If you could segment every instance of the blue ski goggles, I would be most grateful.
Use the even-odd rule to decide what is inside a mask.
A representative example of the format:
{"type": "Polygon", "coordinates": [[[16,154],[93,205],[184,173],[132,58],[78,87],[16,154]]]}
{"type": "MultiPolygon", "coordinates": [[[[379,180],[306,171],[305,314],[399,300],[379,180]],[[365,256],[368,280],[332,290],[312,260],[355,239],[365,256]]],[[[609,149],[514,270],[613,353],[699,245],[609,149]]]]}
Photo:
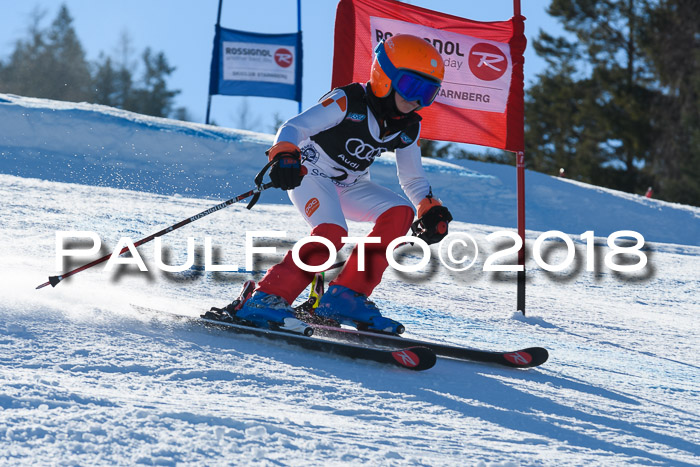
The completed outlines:
{"type": "Polygon", "coordinates": [[[384,46],[384,40],[376,46],[375,51],[378,62],[384,72],[391,81],[393,89],[403,98],[409,102],[417,101],[421,107],[427,107],[434,101],[438,94],[441,84],[439,81],[406,69],[397,69],[390,60],[386,53],[384,46]]]}

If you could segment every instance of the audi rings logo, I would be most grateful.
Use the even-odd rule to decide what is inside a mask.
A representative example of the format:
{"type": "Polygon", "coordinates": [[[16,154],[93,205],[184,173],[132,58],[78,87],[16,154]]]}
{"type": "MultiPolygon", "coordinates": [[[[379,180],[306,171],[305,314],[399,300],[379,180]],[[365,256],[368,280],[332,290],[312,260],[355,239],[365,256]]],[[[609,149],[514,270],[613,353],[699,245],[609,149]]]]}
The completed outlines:
{"type": "Polygon", "coordinates": [[[383,147],[376,148],[371,145],[366,143],[360,139],[355,138],[351,138],[346,141],[345,149],[346,149],[348,155],[357,159],[373,161],[373,160],[388,149],[383,147]]]}

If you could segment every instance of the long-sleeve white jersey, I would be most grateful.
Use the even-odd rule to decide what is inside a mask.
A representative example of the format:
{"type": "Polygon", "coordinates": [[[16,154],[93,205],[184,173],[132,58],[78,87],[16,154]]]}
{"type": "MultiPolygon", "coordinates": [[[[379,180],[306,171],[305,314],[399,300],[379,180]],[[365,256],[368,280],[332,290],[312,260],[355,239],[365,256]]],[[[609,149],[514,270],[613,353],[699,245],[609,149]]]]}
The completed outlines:
{"type": "Polygon", "coordinates": [[[430,187],[422,164],[418,139],[421,124],[417,122],[406,129],[381,138],[380,125],[367,104],[363,85],[355,83],[335,90],[325,96],[324,100],[284,123],[277,133],[275,142],[286,141],[297,145],[301,150],[303,158],[341,186],[349,186],[368,174],[371,163],[384,152],[393,150],[396,155],[397,173],[401,188],[415,207],[430,193],[430,187]]]}

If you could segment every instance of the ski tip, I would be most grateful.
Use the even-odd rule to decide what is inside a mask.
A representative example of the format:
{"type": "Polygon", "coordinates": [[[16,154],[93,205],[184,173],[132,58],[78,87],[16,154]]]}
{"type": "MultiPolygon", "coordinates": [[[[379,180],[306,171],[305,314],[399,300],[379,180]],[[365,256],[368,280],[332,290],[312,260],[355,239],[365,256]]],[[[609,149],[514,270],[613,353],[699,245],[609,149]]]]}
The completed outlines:
{"type": "Polygon", "coordinates": [[[411,370],[420,371],[429,369],[433,367],[437,361],[437,357],[434,351],[426,347],[412,347],[393,351],[391,353],[397,365],[411,370]]]}
{"type": "Polygon", "coordinates": [[[517,368],[529,368],[541,365],[548,360],[549,354],[545,348],[539,347],[533,347],[502,354],[506,365],[517,368]]]}

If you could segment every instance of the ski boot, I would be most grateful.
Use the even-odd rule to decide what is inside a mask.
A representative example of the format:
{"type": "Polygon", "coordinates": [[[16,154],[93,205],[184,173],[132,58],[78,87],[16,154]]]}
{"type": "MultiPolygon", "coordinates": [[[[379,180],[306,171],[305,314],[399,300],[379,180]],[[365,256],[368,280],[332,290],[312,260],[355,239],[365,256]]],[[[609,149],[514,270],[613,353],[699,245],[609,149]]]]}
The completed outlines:
{"type": "Polygon", "coordinates": [[[281,297],[263,292],[258,289],[245,303],[240,309],[236,311],[235,316],[238,320],[250,323],[256,327],[267,328],[267,329],[288,331],[307,335],[311,335],[312,331],[310,326],[296,318],[294,309],[281,297]]]}
{"type": "Polygon", "coordinates": [[[234,301],[222,308],[215,307],[211,307],[210,311],[205,313],[200,317],[225,322],[237,322],[236,314],[245,304],[250,298],[254,292],[256,284],[251,280],[247,280],[244,284],[242,289],[238,297],[234,301]]]}
{"type": "Polygon", "coordinates": [[[319,305],[314,311],[315,315],[321,318],[334,320],[341,324],[345,324],[355,327],[359,330],[390,334],[402,334],[405,329],[402,324],[394,320],[383,317],[377,307],[367,296],[340,285],[331,285],[321,298],[319,305]]]}

